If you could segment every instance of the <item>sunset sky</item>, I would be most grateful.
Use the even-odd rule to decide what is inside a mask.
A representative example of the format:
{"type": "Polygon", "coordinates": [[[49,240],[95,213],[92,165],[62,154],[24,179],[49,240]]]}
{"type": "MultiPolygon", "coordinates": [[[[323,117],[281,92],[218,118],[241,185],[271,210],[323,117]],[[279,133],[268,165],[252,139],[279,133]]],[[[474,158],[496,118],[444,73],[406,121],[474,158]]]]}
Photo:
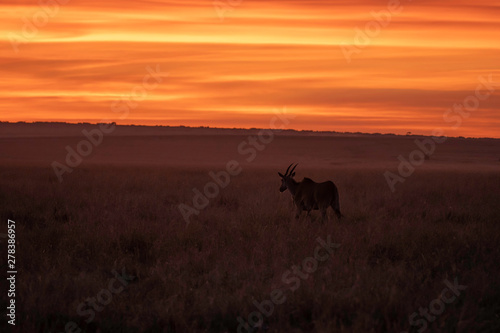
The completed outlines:
{"type": "MultiPolygon", "coordinates": [[[[1,0],[0,97],[0,121],[40,121],[97,122],[108,120],[123,124],[172,125],[227,127],[268,127],[274,110],[285,108],[296,116],[289,124],[289,128],[333,131],[430,134],[434,128],[441,128],[448,136],[500,137],[500,2],[484,0],[404,0],[396,7],[397,1],[353,0],[259,0],[135,1],[59,0],[60,5],[54,0],[1,0]],[[445,121],[443,115],[456,104],[473,101],[481,76],[497,82],[496,89],[453,129],[454,121],[445,121]],[[153,68],[169,74],[158,77],[158,82],[151,78],[144,84],[145,78],[153,68]],[[376,23],[373,13],[381,13],[380,23],[376,23]],[[360,31],[373,37],[359,38],[360,31]],[[346,60],[346,50],[354,50],[346,60]],[[38,3],[50,4],[43,8],[38,3]]],[[[448,111],[448,117],[462,117],[448,111]]]]}

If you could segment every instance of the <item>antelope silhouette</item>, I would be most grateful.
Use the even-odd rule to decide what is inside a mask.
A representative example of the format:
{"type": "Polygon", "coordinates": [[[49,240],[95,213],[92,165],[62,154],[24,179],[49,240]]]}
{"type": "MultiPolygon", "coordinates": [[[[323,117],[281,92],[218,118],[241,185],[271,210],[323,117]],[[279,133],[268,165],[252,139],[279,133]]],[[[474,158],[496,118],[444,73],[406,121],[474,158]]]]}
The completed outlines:
{"type": "Polygon", "coordinates": [[[301,182],[297,182],[294,178],[296,165],[290,170],[293,164],[292,162],[284,174],[278,172],[278,173],[282,180],[280,188],[280,192],[284,192],[288,189],[292,196],[293,201],[296,207],[296,218],[299,218],[302,211],[307,211],[308,217],[312,210],[320,210],[323,222],[327,217],[327,208],[331,206],[339,219],[343,216],[340,211],[339,196],[337,186],[331,181],[329,181],[318,183],[309,178],[304,178],[301,182]]]}

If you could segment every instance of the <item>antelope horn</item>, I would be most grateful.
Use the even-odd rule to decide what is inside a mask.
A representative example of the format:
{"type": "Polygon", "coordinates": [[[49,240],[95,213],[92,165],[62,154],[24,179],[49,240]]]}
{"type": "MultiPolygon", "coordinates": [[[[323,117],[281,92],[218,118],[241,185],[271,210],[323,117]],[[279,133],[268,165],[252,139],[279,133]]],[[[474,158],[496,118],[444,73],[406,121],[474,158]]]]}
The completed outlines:
{"type": "Polygon", "coordinates": [[[297,166],[299,164],[297,163],[292,169],[290,172],[290,174],[292,174],[297,166]]]}
{"type": "Polygon", "coordinates": [[[287,176],[291,166],[294,165],[292,164],[294,163],[290,164],[285,173],[285,176],[287,176]]]}

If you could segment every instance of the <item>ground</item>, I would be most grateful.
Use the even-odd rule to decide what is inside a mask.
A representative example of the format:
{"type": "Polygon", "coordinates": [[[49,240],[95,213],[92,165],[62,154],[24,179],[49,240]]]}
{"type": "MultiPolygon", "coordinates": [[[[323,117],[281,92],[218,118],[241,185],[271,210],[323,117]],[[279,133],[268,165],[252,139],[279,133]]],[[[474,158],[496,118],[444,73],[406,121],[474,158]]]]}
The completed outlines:
{"type": "MultiPolygon", "coordinates": [[[[57,161],[65,166],[66,146],[75,147],[86,138],[80,133],[83,127],[64,127],[53,136],[45,127],[36,131],[26,125],[0,133],[0,217],[16,221],[17,329],[19,332],[251,332],[253,326],[263,332],[496,332],[500,330],[500,140],[479,139],[450,139],[438,145],[429,157],[391,191],[384,174],[388,171],[398,175],[399,155],[408,160],[418,136],[275,134],[271,141],[252,146],[249,137],[258,136],[258,131],[121,128],[93,148],[80,164],[63,174],[61,183],[53,170],[52,163],[57,161]],[[333,180],[339,190],[344,217],[340,222],[330,210],[328,222],[320,222],[318,211],[310,218],[295,219],[289,192],[279,193],[280,176],[291,162],[297,163],[297,181],[305,176],[317,181],[333,180]],[[212,175],[218,175],[219,185],[208,185],[210,197],[192,204],[198,190],[203,194],[208,183],[217,184],[212,175]],[[179,206],[191,207],[196,213],[183,215],[179,206]],[[223,172],[233,171],[226,183],[223,172]],[[328,241],[337,245],[320,247],[328,241]]],[[[1,239],[2,252],[6,249],[6,239],[1,239]]],[[[11,328],[3,320],[0,328],[11,328]]]]}

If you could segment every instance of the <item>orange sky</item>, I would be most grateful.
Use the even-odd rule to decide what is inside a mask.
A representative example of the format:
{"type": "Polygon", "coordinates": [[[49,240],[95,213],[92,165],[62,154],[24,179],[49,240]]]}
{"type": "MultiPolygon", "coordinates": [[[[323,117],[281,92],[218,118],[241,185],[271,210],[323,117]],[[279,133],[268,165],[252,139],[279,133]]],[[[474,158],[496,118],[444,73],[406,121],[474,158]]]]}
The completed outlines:
{"type": "Polygon", "coordinates": [[[361,0],[291,0],[285,1],[257,0],[137,1],[57,0],[61,5],[54,6],[55,0],[27,1],[2,0],[0,7],[0,64],[0,121],[39,121],[98,122],[105,119],[122,124],[149,124],[227,127],[268,127],[274,110],[285,108],[296,116],[287,127],[297,129],[430,134],[433,128],[441,128],[450,136],[500,137],[500,5],[497,1],[473,0],[403,0],[390,16],[390,23],[373,34],[365,48],[355,38],[358,31],[364,31],[367,23],[377,27],[371,12],[389,11],[387,1],[361,0]],[[448,109],[474,95],[480,76],[487,77],[491,74],[498,86],[456,129],[442,118],[448,109]],[[142,90],[148,66],[168,73],[157,86],[150,81],[149,90],[142,90]],[[360,50],[347,61],[340,45],[360,50]],[[137,96],[131,101],[131,92],[146,92],[147,96],[137,96]],[[39,3],[53,3],[42,10],[39,3]],[[225,6],[216,10],[214,3],[225,6]]]}

